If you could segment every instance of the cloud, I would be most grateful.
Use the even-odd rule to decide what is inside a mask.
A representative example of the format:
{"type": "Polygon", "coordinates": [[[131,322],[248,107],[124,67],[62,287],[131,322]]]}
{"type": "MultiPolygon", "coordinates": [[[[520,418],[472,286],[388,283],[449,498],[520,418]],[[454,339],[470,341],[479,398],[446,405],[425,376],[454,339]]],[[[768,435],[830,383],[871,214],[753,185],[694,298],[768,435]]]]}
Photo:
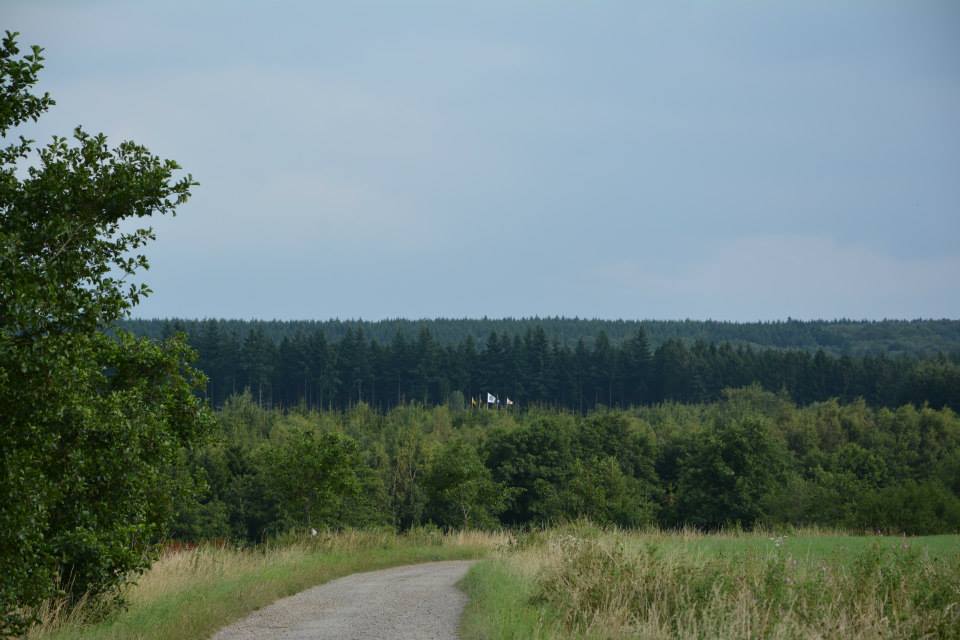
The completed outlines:
{"type": "Polygon", "coordinates": [[[766,235],[735,238],[696,261],[685,255],[676,266],[650,265],[636,259],[608,263],[591,274],[593,280],[616,283],[622,293],[630,299],[655,309],[671,300],[670,307],[685,310],[689,317],[710,317],[718,319],[805,318],[956,317],[960,312],[960,256],[948,255],[933,257],[895,257],[865,246],[840,243],[830,237],[766,235]]]}
{"type": "Polygon", "coordinates": [[[151,249],[156,313],[313,316],[340,315],[569,313],[578,315],[733,318],[960,315],[957,285],[958,127],[957,41],[930,11],[824,7],[737,9],[572,5],[544,13],[536,3],[498,3],[479,6],[286,3],[282,8],[221,2],[136,5],[113,0],[14,2],[7,13],[25,41],[50,45],[42,85],[59,103],[28,135],[42,140],[82,122],[90,130],[139,141],[161,156],[175,158],[202,183],[176,220],[154,220],[159,240],[151,249]],[[303,295],[304,282],[323,295],[303,295]],[[497,291],[486,298],[472,289],[497,291]]]}

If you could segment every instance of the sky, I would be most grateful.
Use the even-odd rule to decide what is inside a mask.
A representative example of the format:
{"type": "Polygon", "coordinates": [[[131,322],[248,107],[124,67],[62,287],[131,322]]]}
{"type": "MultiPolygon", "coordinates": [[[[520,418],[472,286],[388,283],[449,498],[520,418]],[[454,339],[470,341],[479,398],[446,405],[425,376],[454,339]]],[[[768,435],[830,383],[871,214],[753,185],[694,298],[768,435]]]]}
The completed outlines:
{"type": "Polygon", "coordinates": [[[567,316],[644,319],[960,318],[960,2],[926,1],[683,2],[486,1],[482,2],[123,2],[2,0],[0,27],[20,32],[20,45],[40,44],[47,58],[40,84],[58,103],[28,134],[42,142],[77,125],[107,134],[113,144],[129,138],[179,162],[200,184],[176,217],[152,220],[158,239],[146,249],[152,266],[144,278],[155,292],[133,314],[139,317],[211,317],[279,319],[567,316]]]}

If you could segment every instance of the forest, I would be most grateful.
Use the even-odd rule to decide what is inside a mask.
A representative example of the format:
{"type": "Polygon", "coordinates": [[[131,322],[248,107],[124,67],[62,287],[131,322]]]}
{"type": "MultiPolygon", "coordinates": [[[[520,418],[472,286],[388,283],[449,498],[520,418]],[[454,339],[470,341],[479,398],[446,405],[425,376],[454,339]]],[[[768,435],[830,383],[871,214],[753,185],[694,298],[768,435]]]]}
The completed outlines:
{"type": "Polygon", "coordinates": [[[588,347],[603,332],[613,345],[619,345],[642,329],[654,348],[671,338],[691,343],[699,340],[760,348],[800,349],[808,351],[822,350],[831,355],[877,355],[926,357],[960,352],[960,319],[852,320],[845,319],[804,321],[792,319],[763,322],[730,322],[706,320],[642,320],[554,317],[530,317],[526,318],[438,318],[416,319],[397,318],[372,321],[358,319],[298,320],[189,319],[183,318],[158,319],[126,318],[118,321],[118,327],[144,337],[159,338],[170,333],[172,326],[191,335],[199,334],[209,322],[215,322],[221,332],[231,334],[241,341],[256,327],[275,343],[298,334],[312,334],[320,330],[331,341],[341,341],[349,332],[361,329],[366,337],[381,344],[389,343],[398,332],[414,338],[424,327],[441,346],[455,345],[470,337],[479,343],[493,333],[510,337],[523,336],[529,329],[542,328],[549,341],[573,348],[582,337],[588,347]]]}
{"type": "MultiPolygon", "coordinates": [[[[221,407],[227,398],[248,388],[260,406],[282,408],[345,409],[362,402],[382,412],[411,401],[426,404],[486,402],[488,392],[505,405],[508,397],[515,406],[535,405],[584,412],[601,406],[622,408],[665,402],[708,402],[720,399],[723,389],[756,384],[769,391],[782,392],[801,405],[836,398],[848,403],[862,397],[871,406],[897,407],[904,404],[960,408],[960,351],[924,357],[886,354],[832,355],[824,349],[764,348],[671,337],[657,344],[641,325],[616,341],[602,330],[596,335],[579,335],[572,345],[548,334],[548,329],[538,323],[526,327],[522,334],[494,333],[476,341],[466,320],[458,327],[464,338],[456,342],[440,340],[425,324],[411,337],[401,327],[386,342],[368,335],[364,325],[347,326],[341,338],[330,338],[322,323],[310,330],[278,331],[282,324],[208,320],[200,322],[125,322],[125,329],[153,328],[143,336],[162,338],[182,331],[198,354],[197,366],[207,375],[206,397],[214,407],[221,407]]],[[[892,327],[911,323],[888,323],[892,327]]]]}
{"type": "Polygon", "coordinates": [[[521,412],[459,406],[406,404],[383,414],[362,403],[344,412],[265,409],[248,394],[232,396],[218,414],[218,426],[207,444],[183,454],[169,473],[170,483],[191,482],[175,516],[174,536],[190,540],[216,538],[255,541],[287,530],[382,526],[401,531],[424,524],[447,528],[533,527],[583,518],[601,524],[701,528],[816,525],[850,530],[921,534],[953,532],[960,528],[960,419],[952,410],[910,407],[873,409],[861,400],[847,405],[832,400],[799,407],[787,397],[754,387],[725,391],[719,401],[701,404],[666,403],[627,410],[598,410],[585,415],[537,408],[521,412]]]}

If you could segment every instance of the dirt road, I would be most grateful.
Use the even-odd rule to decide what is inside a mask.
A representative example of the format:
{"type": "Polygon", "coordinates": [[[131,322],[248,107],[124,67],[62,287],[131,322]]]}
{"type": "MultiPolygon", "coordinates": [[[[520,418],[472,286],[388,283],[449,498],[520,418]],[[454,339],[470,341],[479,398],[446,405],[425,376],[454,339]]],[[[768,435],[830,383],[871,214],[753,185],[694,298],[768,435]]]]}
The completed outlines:
{"type": "Polygon", "coordinates": [[[418,640],[454,640],[460,616],[468,598],[453,585],[463,577],[471,565],[472,561],[447,561],[412,565],[379,571],[355,574],[312,588],[276,602],[218,632],[212,640],[371,640],[375,639],[418,640]]]}

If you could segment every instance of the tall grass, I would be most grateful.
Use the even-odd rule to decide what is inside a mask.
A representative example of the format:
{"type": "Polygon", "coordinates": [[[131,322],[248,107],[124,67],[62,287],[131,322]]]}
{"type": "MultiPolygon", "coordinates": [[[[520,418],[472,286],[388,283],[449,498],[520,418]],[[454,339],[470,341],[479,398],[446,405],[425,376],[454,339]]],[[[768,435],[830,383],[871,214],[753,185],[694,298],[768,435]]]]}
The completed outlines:
{"type": "Polygon", "coordinates": [[[107,640],[190,640],[210,637],[217,629],[275,600],[337,577],[357,572],[419,562],[480,557],[496,546],[505,544],[508,538],[504,534],[472,532],[442,533],[436,530],[422,529],[399,535],[389,531],[349,531],[311,535],[289,535],[253,549],[243,549],[224,544],[208,544],[190,549],[175,549],[167,552],[123,594],[128,606],[121,610],[106,611],[94,602],[84,602],[69,608],[61,602],[49,601],[38,611],[41,621],[27,636],[28,640],[100,639],[107,640]]]}
{"type": "MultiPolygon", "coordinates": [[[[463,585],[473,598],[463,625],[466,638],[706,638],[960,638],[960,538],[952,536],[952,552],[938,552],[940,540],[933,540],[934,553],[916,541],[848,537],[854,542],[834,553],[830,544],[815,544],[818,537],[805,532],[793,537],[737,533],[711,537],[694,532],[629,534],[618,532],[599,532],[582,527],[536,535],[473,569],[463,585]],[[514,594],[508,601],[498,600],[490,585],[495,582],[514,594]],[[790,545],[815,551],[795,556],[790,545]],[[740,544],[716,545],[717,539],[740,544]]],[[[843,536],[831,535],[822,538],[836,541],[843,536]]]]}

